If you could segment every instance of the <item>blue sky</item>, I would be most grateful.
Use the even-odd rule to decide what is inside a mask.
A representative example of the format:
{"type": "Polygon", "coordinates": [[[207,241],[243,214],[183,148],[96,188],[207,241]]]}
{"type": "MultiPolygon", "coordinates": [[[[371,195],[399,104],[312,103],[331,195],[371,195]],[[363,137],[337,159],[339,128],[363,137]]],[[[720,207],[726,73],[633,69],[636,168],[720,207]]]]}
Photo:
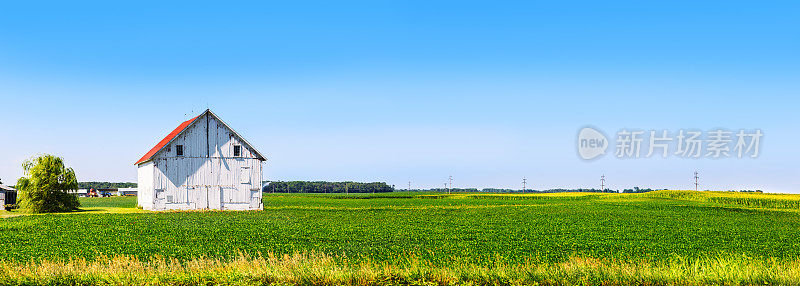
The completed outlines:
{"type": "Polygon", "coordinates": [[[651,187],[689,189],[693,170],[701,171],[701,189],[762,189],[775,192],[800,192],[800,154],[797,150],[800,96],[800,34],[797,2],[683,1],[555,1],[547,3],[484,1],[256,1],[252,2],[152,1],[16,1],[0,3],[0,158],[0,179],[11,184],[21,175],[21,161],[40,152],[63,156],[82,181],[136,181],[134,162],[180,122],[209,107],[269,157],[264,176],[273,180],[335,180],[384,181],[402,187],[439,187],[453,174],[455,187],[520,187],[523,176],[534,189],[598,187],[600,174],[607,174],[609,188],[651,187]],[[577,157],[575,141],[578,130],[588,124],[612,134],[621,128],[656,129],[763,129],[762,155],[755,159],[659,159],[621,160],[608,156],[587,163],[577,157]]]}

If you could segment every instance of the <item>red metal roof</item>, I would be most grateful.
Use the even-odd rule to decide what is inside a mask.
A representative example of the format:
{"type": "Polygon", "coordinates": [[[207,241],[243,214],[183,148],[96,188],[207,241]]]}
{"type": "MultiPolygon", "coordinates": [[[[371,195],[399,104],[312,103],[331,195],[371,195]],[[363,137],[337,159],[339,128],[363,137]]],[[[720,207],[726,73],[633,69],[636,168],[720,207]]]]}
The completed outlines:
{"type": "Polygon", "coordinates": [[[202,115],[202,114],[193,118],[182,123],[175,129],[170,133],[155,146],[140,159],[134,165],[138,165],[151,159],[155,154],[169,143],[185,129],[195,120],[202,115]]]}

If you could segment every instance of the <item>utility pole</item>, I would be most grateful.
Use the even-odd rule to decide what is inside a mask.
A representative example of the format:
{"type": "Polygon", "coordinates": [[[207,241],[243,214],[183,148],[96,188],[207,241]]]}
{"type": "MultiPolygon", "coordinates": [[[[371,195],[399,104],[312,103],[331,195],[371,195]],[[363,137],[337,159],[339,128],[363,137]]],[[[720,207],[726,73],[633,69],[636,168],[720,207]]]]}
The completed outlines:
{"type": "Polygon", "coordinates": [[[601,192],[604,192],[605,188],[604,189],[605,179],[604,173],[601,177],[601,192]]]}
{"type": "Polygon", "coordinates": [[[523,178],[523,193],[527,192],[526,191],[526,187],[527,179],[525,178],[523,178]]]}
{"type": "Polygon", "coordinates": [[[448,194],[450,194],[452,187],[452,175],[449,176],[449,181],[448,194]]]}
{"type": "Polygon", "coordinates": [[[698,191],[699,189],[699,174],[696,170],[694,173],[695,185],[695,190],[698,191]]]}

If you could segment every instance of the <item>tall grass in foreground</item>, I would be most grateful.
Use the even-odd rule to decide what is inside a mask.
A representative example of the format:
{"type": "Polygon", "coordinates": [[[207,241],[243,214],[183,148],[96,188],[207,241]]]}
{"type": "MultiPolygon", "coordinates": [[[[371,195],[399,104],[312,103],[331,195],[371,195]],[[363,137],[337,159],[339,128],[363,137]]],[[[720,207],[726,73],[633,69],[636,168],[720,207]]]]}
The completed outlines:
{"type": "Polygon", "coordinates": [[[800,285],[800,262],[796,261],[759,260],[745,257],[717,257],[692,260],[676,259],[668,263],[655,264],[646,262],[618,262],[576,257],[561,263],[513,265],[498,263],[488,267],[465,264],[457,264],[445,268],[432,266],[425,262],[406,258],[394,264],[384,263],[350,263],[344,258],[312,253],[277,256],[269,255],[257,257],[241,256],[232,260],[200,259],[182,262],[166,259],[156,259],[146,262],[130,257],[108,257],[90,261],[80,259],[31,263],[0,262],[0,285],[204,285],[219,284],[242,285],[487,285],[752,285],[800,285]]]}

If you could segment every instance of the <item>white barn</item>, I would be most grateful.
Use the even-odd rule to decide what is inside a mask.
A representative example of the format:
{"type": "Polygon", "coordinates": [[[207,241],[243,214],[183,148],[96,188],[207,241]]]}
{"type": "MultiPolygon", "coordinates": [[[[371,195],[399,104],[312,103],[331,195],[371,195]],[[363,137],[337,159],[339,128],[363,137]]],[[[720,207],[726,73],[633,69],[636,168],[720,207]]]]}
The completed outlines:
{"type": "Polygon", "coordinates": [[[193,210],[204,209],[227,210],[263,210],[261,197],[262,165],[266,158],[242,137],[210,111],[207,110],[198,116],[182,123],[134,164],[138,166],[138,206],[148,210],[193,210]]]}

